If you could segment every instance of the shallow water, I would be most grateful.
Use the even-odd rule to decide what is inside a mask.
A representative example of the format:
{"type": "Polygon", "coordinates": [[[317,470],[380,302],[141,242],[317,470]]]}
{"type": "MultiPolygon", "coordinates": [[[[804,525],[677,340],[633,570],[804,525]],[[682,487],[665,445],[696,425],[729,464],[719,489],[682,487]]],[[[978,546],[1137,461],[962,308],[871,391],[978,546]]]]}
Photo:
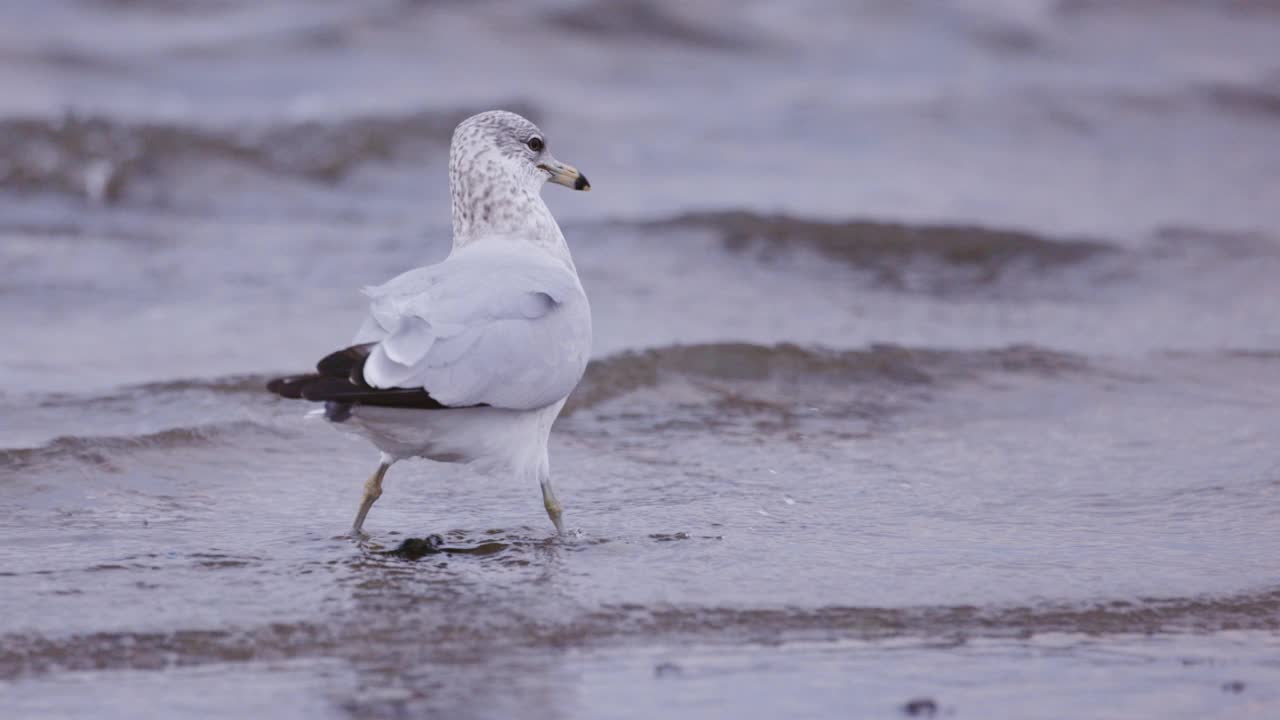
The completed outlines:
{"type": "Polygon", "coordinates": [[[0,14],[0,281],[0,551],[0,713],[6,717],[703,717],[895,717],[913,708],[953,717],[1273,717],[1280,709],[1280,507],[1280,239],[1280,55],[1273,42],[1280,16],[1265,4],[1160,6],[1144,3],[812,3],[791,8],[625,3],[620,21],[600,4],[432,4],[85,2],[8,4],[0,14]],[[596,358],[553,433],[552,463],[570,534],[554,538],[535,488],[420,461],[396,465],[361,546],[342,538],[375,453],[261,389],[272,373],[297,371],[349,338],[364,311],[357,288],[446,254],[443,155],[450,127],[470,111],[498,104],[534,115],[558,153],[592,177],[593,193],[545,192],[564,227],[595,311],[596,358]],[[405,539],[436,533],[443,548],[414,562],[389,553],[405,539]],[[468,63],[455,58],[470,42],[494,49],[468,63]]]}

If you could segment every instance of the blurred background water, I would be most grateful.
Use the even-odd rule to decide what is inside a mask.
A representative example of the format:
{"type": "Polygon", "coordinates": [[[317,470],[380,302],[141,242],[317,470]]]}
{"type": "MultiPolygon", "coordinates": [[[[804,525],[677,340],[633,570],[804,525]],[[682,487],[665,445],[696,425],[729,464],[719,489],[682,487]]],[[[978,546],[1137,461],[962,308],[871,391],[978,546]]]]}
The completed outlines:
{"type": "Polygon", "coordinates": [[[894,717],[911,711],[958,717],[1273,717],[1280,708],[1280,457],[1280,5],[1268,1],[974,0],[951,2],[482,2],[243,0],[10,0],[0,5],[0,529],[0,713],[7,717],[894,717]],[[443,257],[450,246],[445,161],[451,128],[468,114],[500,106],[538,121],[555,153],[591,177],[593,193],[545,192],[567,235],[594,309],[597,356],[553,434],[553,464],[572,537],[553,539],[534,489],[422,462],[397,465],[368,524],[371,546],[341,540],[373,452],[261,391],[266,376],[303,369],[349,339],[365,310],[357,288],[443,257]],[[412,562],[379,552],[426,533],[441,533],[451,551],[412,562]]]}

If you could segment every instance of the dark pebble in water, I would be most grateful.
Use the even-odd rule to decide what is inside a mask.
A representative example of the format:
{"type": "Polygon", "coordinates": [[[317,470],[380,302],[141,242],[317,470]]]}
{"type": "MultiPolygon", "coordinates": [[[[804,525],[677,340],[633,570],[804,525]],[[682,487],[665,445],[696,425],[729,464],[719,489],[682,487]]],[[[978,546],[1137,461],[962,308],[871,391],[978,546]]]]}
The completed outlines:
{"type": "Polygon", "coordinates": [[[682,674],[683,670],[681,666],[672,662],[662,662],[654,666],[654,673],[655,677],[660,677],[677,676],[682,674]]]}
{"type": "Polygon", "coordinates": [[[407,538],[394,550],[388,552],[387,554],[412,560],[416,560],[428,555],[441,552],[444,541],[440,535],[433,534],[423,538],[407,538]]]}
{"type": "Polygon", "coordinates": [[[933,699],[927,698],[917,698],[909,701],[902,706],[902,712],[909,716],[916,717],[932,717],[938,712],[938,705],[933,699]]]}
{"type": "Polygon", "coordinates": [[[468,547],[456,547],[456,546],[440,548],[440,551],[452,554],[464,554],[485,556],[494,554],[506,549],[510,545],[500,542],[488,542],[477,545],[468,547]]]}
{"type": "Polygon", "coordinates": [[[1237,694],[1241,693],[1246,689],[1246,684],[1241,681],[1233,681],[1222,684],[1222,690],[1225,692],[1237,694]]]}
{"type": "Polygon", "coordinates": [[[498,553],[508,548],[510,544],[499,542],[489,542],[469,547],[445,546],[443,538],[437,534],[431,534],[424,538],[407,538],[394,550],[382,553],[411,560],[417,560],[425,556],[444,553],[451,554],[463,554],[484,556],[498,553]]]}

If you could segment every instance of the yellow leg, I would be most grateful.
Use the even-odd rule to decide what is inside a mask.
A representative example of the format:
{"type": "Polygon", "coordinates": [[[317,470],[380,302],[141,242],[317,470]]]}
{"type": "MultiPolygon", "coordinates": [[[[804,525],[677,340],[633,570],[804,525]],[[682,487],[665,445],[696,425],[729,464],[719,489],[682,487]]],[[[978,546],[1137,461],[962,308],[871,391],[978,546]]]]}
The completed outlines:
{"type": "Polygon", "coordinates": [[[382,495],[382,481],[391,463],[383,461],[375,472],[369,477],[364,486],[363,498],[353,525],[351,533],[356,537],[362,536],[362,526],[368,512],[374,503],[382,495]]]}
{"type": "Polygon", "coordinates": [[[563,534],[562,515],[562,508],[553,491],[549,478],[544,478],[541,482],[541,488],[544,501],[544,506],[549,517],[555,526],[558,534],[563,534]]]}

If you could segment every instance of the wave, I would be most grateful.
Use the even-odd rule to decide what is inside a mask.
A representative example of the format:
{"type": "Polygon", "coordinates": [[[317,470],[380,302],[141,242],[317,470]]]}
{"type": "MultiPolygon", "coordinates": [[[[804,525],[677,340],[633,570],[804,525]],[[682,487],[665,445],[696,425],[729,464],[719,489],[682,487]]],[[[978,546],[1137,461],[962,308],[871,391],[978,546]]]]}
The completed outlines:
{"type": "Polygon", "coordinates": [[[1241,0],[1230,2],[1205,4],[1194,0],[1057,0],[1053,7],[1056,12],[1064,16],[1092,13],[1140,13],[1145,20],[1158,12],[1171,10],[1202,9],[1229,14],[1253,15],[1260,16],[1280,11],[1280,3],[1275,0],[1241,0]]]}
{"type": "Polygon", "coordinates": [[[279,434],[278,430],[270,426],[250,421],[234,421],[193,426],[171,428],[152,433],[128,436],[61,436],[39,447],[0,449],[0,470],[16,472],[58,461],[68,461],[109,469],[113,468],[112,459],[121,455],[142,450],[170,449],[214,445],[247,435],[279,434]]]}
{"type": "Polygon", "coordinates": [[[655,2],[651,0],[596,0],[575,7],[553,11],[546,18],[555,27],[596,39],[608,41],[632,41],[644,43],[662,42],[702,49],[725,50],[742,50],[750,48],[753,44],[748,38],[731,34],[716,25],[724,25],[722,19],[716,18],[716,22],[699,22],[686,16],[672,4],[655,2]]]}
{"type": "MultiPolygon", "coordinates": [[[[623,352],[591,361],[580,384],[571,397],[565,412],[591,407],[638,389],[657,386],[674,378],[697,378],[744,382],[783,381],[849,385],[882,382],[921,385],[974,377],[981,373],[1010,372],[1046,375],[1085,371],[1089,365],[1083,357],[1023,344],[987,350],[949,350],[913,348],[881,343],[865,349],[839,350],[790,344],[765,345],[727,342],[668,346],[623,352]]],[[[268,380],[282,373],[242,374],[206,379],[180,379],[125,386],[114,392],[94,395],[49,394],[32,400],[42,406],[86,408],[149,396],[195,392],[229,396],[243,395],[273,398],[264,388],[268,380]]]]}
{"type": "MultiPolygon", "coordinates": [[[[1110,635],[1280,631],[1280,590],[1266,590],[1216,597],[1156,598],[1005,607],[933,606],[898,608],[836,606],[812,608],[738,608],[631,604],[603,606],[560,622],[504,604],[500,612],[449,612],[435,604],[429,612],[396,614],[397,631],[386,636],[393,645],[402,637],[407,652],[445,652],[494,644],[534,647],[591,647],[602,642],[694,639],[699,642],[776,643],[811,639],[879,641],[894,639],[956,643],[972,638],[1026,639],[1050,633],[1092,637],[1110,635]]],[[[369,618],[355,620],[337,618],[324,622],[284,622],[231,630],[190,629],[156,632],[103,632],[57,637],[31,633],[10,633],[0,637],[0,679],[71,670],[148,669],[242,660],[258,655],[298,657],[340,654],[356,656],[368,646],[369,618]]],[[[405,599],[409,605],[421,605],[420,591],[405,599]]]]}
{"type": "MultiPolygon", "coordinates": [[[[106,203],[121,202],[142,179],[159,177],[187,166],[214,161],[230,163],[277,175],[321,183],[337,183],[361,165],[425,156],[446,149],[454,126],[476,110],[464,109],[448,111],[422,111],[400,115],[354,117],[331,122],[307,121],[231,130],[158,122],[129,122],[101,116],[68,115],[59,119],[19,118],[0,120],[0,190],[67,194],[106,203]]],[[[529,117],[537,113],[518,102],[507,106],[529,117]]]]}
{"type": "MultiPolygon", "coordinates": [[[[786,344],[710,343],[627,351],[592,361],[563,409],[565,417],[622,402],[629,408],[617,417],[659,429],[673,423],[713,430],[732,428],[757,434],[787,430],[807,417],[859,419],[874,424],[933,401],[939,392],[1002,376],[1016,375],[1030,378],[1099,377],[1115,382],[1143,381],[1142,362],[1106,361],[1024,344],[992,349],[954,350],[875,345],[862,349],[842,350],[786,344]]],[[[108,411],[115,415],[128,410],[144,416],[157,407],[177,408],[165,417],[184,418],[183,406],[205,407],[216,397],[232,417],[242,416],[247,405],[276,406],[280,417],[297,418],[306,406],[277,398],[264,389],[271,374],[166,381],[129,386],[108,394],[78,396],[65,394],[5,399],[8,406],[26,403],[75,413],[108,411]]],[[[129,436],[60,436],[40,446],[0,449],[0,470],[21,470],[61,460],[112,469],[114,459],[142,450],[245,444],[246,438],[289,434],[288,428],[270,421],[229,420],[129,436]]],[[[1156,355],[1172,361],[1219,369],[1261,362],[1270,366],[1280,355],[1275,349],[1232,348],[1215,351],[1167,351],[1156,355]]],[[[598,424],[566,426],[565,433],[593,432],[598,424]]]]}
{"type": "Polygon", "coordinates": [[[671,346],[638,351],[630,351],[591,362],[581,383],[566,403],[565,414],[593,407],[643,388],[654,387],[676,379],[709,379],[742,385],[768,383],[783,385],[783,395],[790,394],[800,385],[808,385],[812,391],[798,395],[828,395],[832,386],[905,385],[935,385],[967,379],[990,373],[1016,373],[1048,376],[1088,370],[1088,363],[1081,357],[1026,345],[989,350],[950,350],[916,349],[893,345],[876,345],[860,350],[834,350],[785,344],[769,346],[740,343],[716,343],[671,346]]]}
{"type": "MultiPolygon", "coordinates": [[[[672,346],[625,352],[591,362],[582,381],[566,403],[564,415],[597,407],[640,390],[669,388],[683,411],[720,419],[730,415],[790,415],[800,408],[821,405],[829,417],[842,413],[863,415],[888,411],[875,403],[876,390],[907,386],[930,388],[994,373],[1012,373],[1048,376],[1089,371],[1089,364],[1081,357],[1030,346],[965,351],[918,349],[883,344],[857,350],[835,350],[786,344],[767,346],[739,342],[672,346]],[[686,391],[689,385],[697,386],[694,395],[686,391]]],[[[162,449],[225,443],[265,431],[280,432],[266,425],[240,420],[171,429],[135,436],[62,436],[36,448],[0,449],[0,469],[18,470],[61,459],[110,468],[112,457],[144,449],[162,449]]],[[[8,400],[73,412],[120,411],[122,405],[141,407],[139,413],[169,402],[207,407],[209,394],[237,407],[244,403],[285,403],[264,390],[271,373],[207,379],[183,379],[128,386],[110,393],[78,396],[64,393],[8,400]]]]}
{"type": "Polygon", "coordinates": [[[1189,632],[1202,633],[1229,630],[1280,630],[1280,590],[1272,589],[1259,592],[1220,597],[1152,598],[1007,607],[946,606],[899,608],[852,607],[826,607],[809,610],[797,609],[672,608],[648,612],[635,623],[649,633],[659,634],[706,628],[736,630],[753,635],[760,632],[781,634],[817,631],[865,639],[896,637],[1027,637],[1048,633],[1067,633],[1088,635],[1189,632]]]}
{"type": "Polygon", "coordinates": [[[1100,257],[1121,252],[1112,246],[1093,239],[1051,239],[1025,232],[968,225],[912,225],[899,223],[864,221],[820,221],[785,215],[764,215],[746,211],[719,211],[684,214],[673,218],[640,223],[648,228],[705,230],[718,234],[725,247],[736,252],[755,250],[766,257],[795,247],[810,249],[829,259],[872,272],[880,283],[902,288],[920,283],[914,276],[925,265],[941,266],[960,272],[925,280],[933,290],[945,290],[956,285],[992,283],[1015,270],[1045,270],[1075,265],[1100,257]]]}
{"type": "Polygon", "coordinates": [[[1202,90],[1203,96],[1214,108],[1273,121],[1280,118],[1280,86],[1280,81],[1270,86],[1227,84],[1206,85],[1202,90]]]}
{"type": "Polygon", "coordinates": [[[262,392],[270,375],[239,374],[219,378],[205,379],[180,379],[131,385],[110,393],[93,395],[78,395],[63,393],[53,393],[40,397],[36,402],[42,407],[59,407],[92,408],[147,396],[188,393],[205,393],[220,395],[256,394],[262,392]]]}

